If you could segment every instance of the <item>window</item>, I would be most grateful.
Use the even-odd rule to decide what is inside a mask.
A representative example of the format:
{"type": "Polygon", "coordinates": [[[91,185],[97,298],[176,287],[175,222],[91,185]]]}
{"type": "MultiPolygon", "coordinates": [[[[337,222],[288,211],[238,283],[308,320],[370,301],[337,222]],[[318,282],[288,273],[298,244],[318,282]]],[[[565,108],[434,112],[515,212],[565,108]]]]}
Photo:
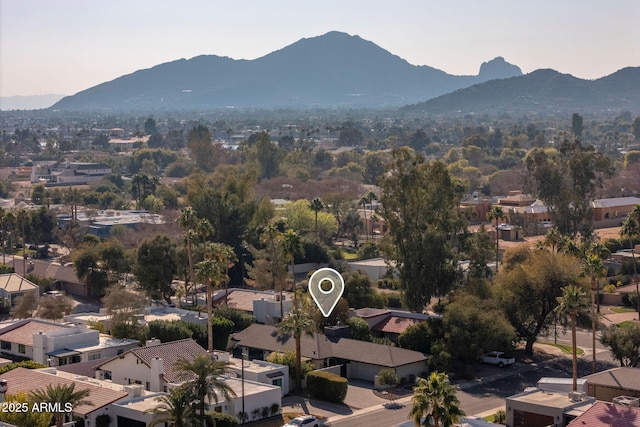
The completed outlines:
{"type": "Polygon", "coordinates": [[[104,373],[104,379],[107,380],[112,380],[112,372],[108,370],[105,370],[104,373]]]}
{"type": "Polygon", "coordinates": [[[146,391],[150,391],[150,382],[146,382],[145,385],[145,389],[146,391]]]}
{"type": "Polygon", "coordinates": [[[124,351],[123,349],[119,349],[118,351],[117,349],[117,355],[121,355],[124,351]]]}
{"type": "Polygon", "coordinates": [[[18,347],[18,352],[24,354],[26,353],[26,349],[24,344],[19,344],[18,347]]]}
{"type": "Polygon", "coordinates": [[[96,360],[101,358],[101,353],[99,352],[94,352],[89,354],[88,360],[96,360]]]}
{"type": "Polygon", "coordinates": [[[3,350],[11,350],[11,342],[4,341],[0,341],[0,348],[3,350]]]}
{"type": "Polygon", "coordinates": [[[277,386],[282,388],[282,379],[280,378],[278,379],[272,380],[272,385],[277,386]]]}

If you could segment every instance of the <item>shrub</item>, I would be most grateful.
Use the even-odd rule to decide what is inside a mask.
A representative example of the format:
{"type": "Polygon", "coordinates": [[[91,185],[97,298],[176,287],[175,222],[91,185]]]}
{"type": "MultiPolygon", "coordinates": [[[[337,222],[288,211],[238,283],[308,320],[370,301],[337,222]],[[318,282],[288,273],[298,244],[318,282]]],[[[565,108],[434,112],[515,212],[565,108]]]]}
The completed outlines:
{"type": "Polygon", "coordinates": [[[226,414],[215,412],[208,412],[206,415],[206,427],[238,427],[238,421],[234,416],[226,414]]]}
{"type": "Polygon", "coordinates": [[[326,371],[312,371],[307,376],[307,388],[310,395],[312,397],[335,403],[342,403],[347,395],[348,383],[347,379],[326,371]]]}
{"type": "Polygon", "coordinates": [[[22,361],[10,363],[1,367],[0,368],[0,375],[10,371],[16,368],[21,367],[28,369],[38,369],[47,367],[47,366],[36,362],[31,360],[25,360],[27,361],[22,361]]]}
{"type": "Polygon", "coordinates": [[[214,316],[219,317],[225,318],[233,322],[234,326],[233,332],[237,332],[241,331],[245,329],[256,321],[255,317],[237,309],[222,306],[215,309],[214,312],[214,316]]]}

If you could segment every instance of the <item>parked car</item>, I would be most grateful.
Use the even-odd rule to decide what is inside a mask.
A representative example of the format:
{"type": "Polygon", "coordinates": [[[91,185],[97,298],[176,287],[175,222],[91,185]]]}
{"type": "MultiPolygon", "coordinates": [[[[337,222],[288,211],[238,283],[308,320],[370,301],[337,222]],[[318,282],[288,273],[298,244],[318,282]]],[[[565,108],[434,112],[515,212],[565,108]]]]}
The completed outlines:
{"type": "Polygon", "coordinates": [[[308,427],[319,427],[319,423],[318,419],[314,416],[310,415],[306,415],[304,416],[297,417],[291,420],[286,424],[282,427],[301,427],[299,426],[308,427]]]}
{"type": "Polygon", "coordinates": [[[481,356],[478,361],[480,363],[484,363],[496,365],[499,367],[509,366],[515,364],[515,358],[510,358],[505,355],[505,353],[497,351],[492,351],[481,356]]]}

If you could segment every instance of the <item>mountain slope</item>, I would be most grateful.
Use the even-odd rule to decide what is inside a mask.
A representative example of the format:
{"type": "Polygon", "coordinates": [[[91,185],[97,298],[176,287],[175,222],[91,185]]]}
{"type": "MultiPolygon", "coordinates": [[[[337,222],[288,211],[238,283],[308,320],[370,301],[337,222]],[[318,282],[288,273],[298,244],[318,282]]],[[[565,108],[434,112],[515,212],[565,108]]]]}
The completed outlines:
{"type": "Polygon", "coordinates": [[[253,107],[369,106],[373,107],[398,106],[421,101],[487,80],[523,74],[519,68],[507,63],[501,58],[485,63],[478,76],[454,76],[428,66],[415,66],[369,41],[340,32],[331,32],[321,36],[302,39],[284,48],[254,60],[237,60],[210,55],[178,60],[135,72],[85,90],[77,94],[63,99],[51,108],[62,110],[83,109],[186,109],[219,108],[228,106],[253,107]]]}
{"type": "Polygon", "coordinates": [[[500,80],[494,80],[472,86],[413,105],[403,107],[401,111],[437,114],[469,113],[534,112],[579,112],[640,111],[640,67],[622,69],[611,75],[593,81],[580,79],[548,69],[537,70],[526,75],[500,80]]]}

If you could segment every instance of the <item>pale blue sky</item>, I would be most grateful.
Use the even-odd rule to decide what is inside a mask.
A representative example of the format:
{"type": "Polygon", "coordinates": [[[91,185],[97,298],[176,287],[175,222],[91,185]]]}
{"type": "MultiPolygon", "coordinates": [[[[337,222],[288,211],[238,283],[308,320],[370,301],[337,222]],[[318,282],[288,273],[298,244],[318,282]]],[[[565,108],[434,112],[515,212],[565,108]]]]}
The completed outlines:
{"type": "Polygon", "coordinates": [[[0,0],[0,96],[48,94],[71,94],[135,71],[177,59],[212,54],[239,59],[255,59],[307,37],[313,37],[335,30],[362,37],[416,65],[429,65],[452,74],[476,74],[482,62],[501,56],[527,73],[540,68],[550,68],[582,78],[598,78],[628,66],[640,66],[640,0],[395,0],[224,0],[0,0]]]}

